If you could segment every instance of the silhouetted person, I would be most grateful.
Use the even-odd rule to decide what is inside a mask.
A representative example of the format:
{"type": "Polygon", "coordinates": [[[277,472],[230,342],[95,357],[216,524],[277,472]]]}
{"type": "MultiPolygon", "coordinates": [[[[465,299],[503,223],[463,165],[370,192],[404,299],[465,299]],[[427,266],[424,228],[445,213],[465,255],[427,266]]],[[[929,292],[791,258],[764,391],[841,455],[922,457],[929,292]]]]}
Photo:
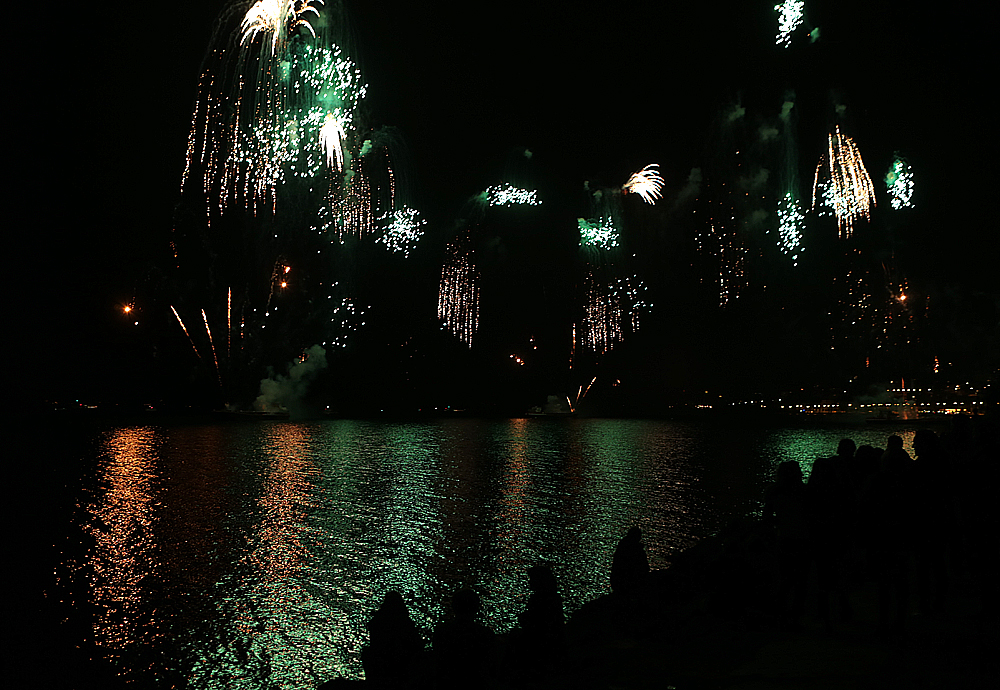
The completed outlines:
{"type": "Polygon", "coordinates": [[[642,541],[642,533],[640,528],[636,526],[631,528],[618,544],[613,555],[611,571],[611,585],[613,593],[629,598],[638,597],[645,588],[650,570],[647,556],[642,541]]]}
{"type": "Polygon", "coordinates": [[[796,628],[800,626],[808,585],[810,554],[805,492],[800,465],[794,461],[786,461],[779,465],[774,482],[766,492],[763,515],[766,523],[772,526],[775,532],[778,579],[776,596],[777,612],[782,623],[789,627],[796,628]]]}
{"type": "Polygon", "coordinates": [[[807,517],[809,525],[811,548],[816,569],[817,598],[819,615],[828,632],[831,628],[830,599],[834,597],[839,605],[842,620],[849,620],[853,615],[847,598],[844,567],[849,554],[850,537],[854,518],[854,494],[846,474],[841,472],[841,463],[845,462],[845,457],[853,459],[854,443],[850,442],[851,456],[841,454],[843,440],[837,457],[816,459],[807,486],[807,517]]]}
{"type": "Polygon", "coordinates": [[[518,615],[519,629],[514,632],[513,637],[516,652],[524,671],[530,676],[549,671],[561,661],[565,651],[565,617],[562,597],[559,593],[557,582],[551,568],[544,566],[534,566],[528,570],[530,592],[526,609],[518,615]]]}
{"type": "Polygon", "coordinates": [[[372,686],[388,688],[403,688],[411,686],[411,670],[416,657],[424,647],[424,643],[411,618],[402,597],[398,592],[391,591],[386,594],[380,607],[373,615],[367,625],[370,636],[369,645],[362,650],[361,657],[366,679],[372,686]]]}
{"type": "Polygon", "coordinates": [[[433,634],[433,646],[436,662],[437,687],[448,689],[489,687],[493,669],[496,643],[494,632],[475,620],[480,610],[480,599],[478,594],[469,588],[464,588],[457,591],[452,598],[453,617],[438,624],[433,634]]]}
{"type": "Polygon", "coordinates": [[[862,473],[856,455],[857,447],[854,441],[849,438],[842,438],[838,444],[836,457],[838,471],[844,481],[856,492],[860,489],[862,478],[862,473]]]}
{"type": "Polygon", "coordinates": [[[882,466],[892,472],[901,473],[909,472],[912,468],[911,463],[912,459],[903,447],[903,439],[897,435],[892,435],[887,438],[886,450],[883,454],[881,462],[882,466]]]}
{"type": "Polygon", "coordinates": [[[880,471],[881,465],[881,458],[884,452],[884,450],[865,444],[858,448],[855,454],[855,464],[857,475],[857,480],[855,484],[856,493],[859,497],[864,491],[867,485],[876,474],[880,471]]]}
{"type": "Polygon", "coordinates": [[[636,632],[642,618],[641,599],[645,596],[649,573],[649,563],[642,540],[642,533],[640,528],[636,526],[631,528],[619,542],[614,552],[611,567],[611,580],[612,594],[625,630],[630,633],[636,632]]]}
{"type": "Polygon", "coordinates": [[[872,576],[877,585],[879,604],[879,632],[901,633],[908,613],[909,601],[909,560],[911,552],[914,508],[912,479],[913,461],[902,446],[902,438],[894,435],[887,438],[887,447],[882,456],[879,471],[868,484],[862,498],[863,517],[867,534],[867,554],[872,576]]]}
{"type": "Polygon", "coordinates": [[[949,584],[948,564],[952,549],[952,543],[958,539],[957,508],[954,498],[954,476],[948,453],[935,432],[929,429],[920,429],[914,434],[913,447],[915,457],[913,479],[913,540],[918,597],[920,612],[925,615],[936,615],[942,613],[949,584]]]}

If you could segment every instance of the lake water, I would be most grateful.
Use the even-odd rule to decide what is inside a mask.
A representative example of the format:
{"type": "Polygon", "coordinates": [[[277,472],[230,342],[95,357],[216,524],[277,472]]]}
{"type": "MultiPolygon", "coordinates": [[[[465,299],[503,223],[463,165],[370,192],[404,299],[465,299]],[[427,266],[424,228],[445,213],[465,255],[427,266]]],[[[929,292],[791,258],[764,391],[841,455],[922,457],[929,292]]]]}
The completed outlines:
{"type": "Polygon", "coordinates": [[[388,589],[402,592],[417,626],[429,632],[444,613],[448,595],[461,585],[472,586],[483,595],[485,621],[499,633],[510,629],[527,596],[527,568],[541,562],[554,568],[569,613],[609,590],[609,567],[615,544],[632,524],[642,526],[652,568],[666,568],[673,554],[720,528],[729,518],[758,512],[764,485],[782,460],[798,460],[807,475],[814,458],[833,454],[841,437],[882,447],[889,432],[900,433],[909,451],[914,430],[863,427],[753,428],[720,423],[544,418],[500,420],[450,419],[415,423],[333,420],[304,423],[258,421],[238,424],[96,424],[81,431],[79,467],[69,487],[76,507],[60,535],[49,593],[88,613],[89,643],[126,675],[145,685],[214,689],[311,688],[335,676],[363,677],[359,654],[367,639],[365,623],[388,589]]]}

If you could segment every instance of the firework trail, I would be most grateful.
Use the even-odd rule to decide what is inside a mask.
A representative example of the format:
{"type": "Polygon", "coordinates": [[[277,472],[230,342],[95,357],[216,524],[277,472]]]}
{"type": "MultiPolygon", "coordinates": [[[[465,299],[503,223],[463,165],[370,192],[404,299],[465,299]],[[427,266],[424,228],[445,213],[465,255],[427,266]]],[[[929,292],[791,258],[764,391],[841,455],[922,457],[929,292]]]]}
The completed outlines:
{"type": "Polygon", "coordinates": [[[231,344],[232,322],[232,290],[231,286],[228,290],[227,299],[227,358],[231,357],[231,344]]]}
{"type": "Polygon", "coordinates": [[[204,309],[202,309],[202,314],[209,340],[213,356],[213,359],[217,374],[218,379],[220,386],[222,385],[221,378],[221,373],[217,356],[213,340],[206,313],[204,309]]]}
{"type": "Polygon", "coordinates": [[[171,309],[183,331],[187,337],[195,353],[199,360],[203,359],[202,358],[195,345],[194,342],[176,309],[171,305],[171,309]]]}
{"type": "Polygon", "coordinates": [[[870,219],[870,208],[875,205],[874,187],[862,160],[857,146],[849,136],[842,134],[838,125],[828,138],[828,151],[818,164],[814,176],[812,208],[816,209],[818,197],[822,204],[832,209],[837,218],[839,235],[843,238],[850,238],[855,221],[863,216],[866,220],[870,219]]]}

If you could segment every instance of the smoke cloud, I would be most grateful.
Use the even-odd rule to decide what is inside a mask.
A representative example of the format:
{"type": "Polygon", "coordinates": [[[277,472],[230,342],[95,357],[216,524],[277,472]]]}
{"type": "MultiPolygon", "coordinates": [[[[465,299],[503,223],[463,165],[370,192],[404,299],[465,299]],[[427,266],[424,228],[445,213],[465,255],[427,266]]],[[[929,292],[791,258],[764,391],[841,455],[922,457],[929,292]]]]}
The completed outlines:
{"type": "Polygon", "coordinates": [[[786,100],[783,104],[781,109],[780,118],[782,121],[787,123],[791,111],[794,106],[794,102],[790,100],[786,100]]]}
{"type": "Polygon", "coordinates": [[[700,190],[700,185],[702,181],[702,173],[700,168],[692,168],[690,172],[685,185],[679,192],[674,202],[673,208],[676,209],[697,196],[700,190]]]}
{"type": "Polygon", "coordinates": [[[760,140],[765,143],[778,137],[779,131],[777,128],[765,125],[759,128],[759,132],[760,140]]]}
{"type": "Polygon", "coordinates": [[[760,192],[769,179],[769,170],[765,168],[760,168],[755,174],[749,177],[743,177],[739,180],[741,188],[749,192],[760,192]]]}
{"type": "Polygon", "coordinates": [[[261,380],[260,393],[254,404],[255,410],[269,412],[288,412],[292,418],[299,418],[306,415],[308,410],[305,399],[309,386],[319,372],[327,369],[326,351],[318,344],[312,346],[305,351],[302,357],[295,360],[288,365],[287,374],[275,374],[271,371],[268,378],[261,380]]]}
{"type": "Polygon", "coordinates": [[[729,112],[726,119],[728,123],[732,123],[739,119],[743,117],[746,109],[742,106],[736,105],[733,110],[729,112]]]}

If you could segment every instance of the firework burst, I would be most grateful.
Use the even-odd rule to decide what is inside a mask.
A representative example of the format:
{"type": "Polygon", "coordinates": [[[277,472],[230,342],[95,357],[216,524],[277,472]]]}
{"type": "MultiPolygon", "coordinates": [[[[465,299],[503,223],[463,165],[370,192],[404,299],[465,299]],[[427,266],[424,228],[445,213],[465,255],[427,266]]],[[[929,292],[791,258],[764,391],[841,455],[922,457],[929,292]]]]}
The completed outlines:
{"type": "Polygon", "coordinates": [[[790,255],[793,261],[793,265],[797,265],[798,256],[804,249],[802,245],[803,227],[805,217],[797,200],[790,192],[785,194],[779,202],[777,214],[779,223],[779,240],[778,245],[783,254],[790,255]]]}
{"type": "Polygon", "coordinates": [[[912,208],[913,182],[913,175],[911,167],[908,162],[897,153],[895,156],[894,161],[885,177],[885,181],[893,209],[912,208]]]}
{"type": "Polygon", "coordinates": [[[619,231],[610,217],[604,217],[597,219],[590,219],[578,218],[577,222],[580,234],[581,247],[608,250],[619,247],[619,231]]]}
{"type": "Polygon", "coordinates": [[[490,187],[484,192],[484,197],[489,206],[501,206],[510,207],[516,205],[528,205],[533,206],[542,204],[540,200],[538,200],[536,191],[517,188],[507,182],[502,184],[490,187]]]}
{"type": "Polygon", "coordinates": [[[271,34],[271,56],[280,54],[289,34],[301,26],[306,28],[315,39],[316,34],[306,16],[309,12],[319,18],[319,12],[313,3],[324,4],[324,0],[258,0],[248,10],[242,21],[240,46],[251,44],[258,34],[271,34]]]}
{"type": "Polygon", "coordinates": [[[850,137],[841,133],[838,125],[828,138],[828,151],[818,164],[814,176],[812,208],[817,209],[817,198],[837,216],[839,234],[843,238],[849,238],[853,231],[854,223],[861,218],[870,219],[870,208],[875,205],[874,187],[855,143],[850,137]]]}
{"type": "Polygon", "coordinates": [[[409,253],[423,235],[423,228],[426,224],[426,220],[419,218],[419,212],[413,209],[405,207],[391,213],[383,214],[378,220],[383,230],[383,234],[376,242],[384,244],[393,252],[402,252],[405,258],[409,258],[409,253]]]}
{"type": "Polygon", "coordinates": [[[659,165],[654,163],[646,166],[641,170],[632,174],[622,188],[623,193],[636,193],[645,201],[650,204],[654,204],[657,199],[661,198],[661,191],[664,185],[662,177],[657,169],[659,165]]]}
{"type": "Polygon", "coordinates": [[[784,2],[774,6],[774,10],[778,12],[778,32],[775,40],[775,44],[786,48],[790,46],[791,37],[791,33],[802,24],[803,18],[804,0],[787,0],[784,2]]]}

